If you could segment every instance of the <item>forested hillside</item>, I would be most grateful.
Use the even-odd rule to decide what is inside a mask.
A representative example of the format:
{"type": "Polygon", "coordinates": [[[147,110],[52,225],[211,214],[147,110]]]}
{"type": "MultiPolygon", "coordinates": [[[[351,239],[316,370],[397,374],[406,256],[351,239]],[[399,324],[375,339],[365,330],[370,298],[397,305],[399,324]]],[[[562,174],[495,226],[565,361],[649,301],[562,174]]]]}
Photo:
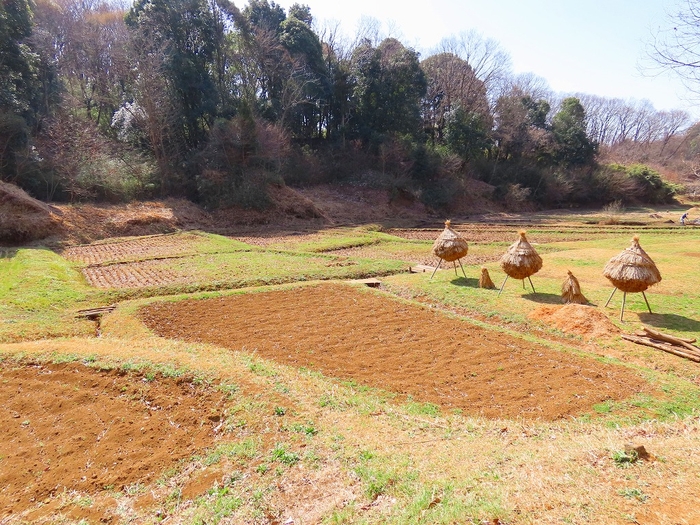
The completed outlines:
{"type": "Polygon", "coordinates": [[[138,0],[131,5],[99,0],[5,0],[0,15],[0,179],[19,185],[33,196],[47,201],[121,201],[182,196],[209,208],[233,206],[263,209],[270,204],[269,186],[344,183],[384,189],[397,198],[414,200],[436,210],[458,209],[466,197],[498,201],[509,207],[649,202],[670,202],[678,192],[698,192],[699,128],[684,111],[657,111],[650,103],[579,94],[564,96],[552,93],[538,77],[512,75],[507,54],[494,42],[472,32],[446,39],[434,53],[424,57],[395,38],[384,38],[370,22],[349,40],[336,28],[318,27],[309,8],[297,3],[287,12],[273,2],[257,0],[234,4],[228,0],[138,0]],[[473,196],[474,180],[482,193],[473,196]]]}

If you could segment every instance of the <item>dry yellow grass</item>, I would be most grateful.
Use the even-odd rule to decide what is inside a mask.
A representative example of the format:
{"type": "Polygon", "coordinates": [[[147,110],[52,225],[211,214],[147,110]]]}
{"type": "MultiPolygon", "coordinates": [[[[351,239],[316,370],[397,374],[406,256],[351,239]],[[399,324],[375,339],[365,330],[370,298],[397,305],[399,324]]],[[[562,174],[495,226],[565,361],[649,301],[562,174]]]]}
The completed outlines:
{"type": "MultiPolygon", "coordinates": [[[[506,523],[522,524],[589,523],[700,523],[700,495],[696,489],[700,475],[700,464],[692,460],[700,444],[700,419],[694,418],[665,423],[651,421],[622,428],[612,428],[584,421],[545,423],[468,418],[455,414],[440,416],[417,414],[349,386],[306,372],[264,362],[274,375],[253,374],[247,356],[208,345],[179,343],[140,333],[132,328],[126,329],[133,339],[97,338],[30,342],[0,346],[3,356],[27,357],[65,354],[109,361],[173,364],[191,371],[231,381],[244,379],[268,390],[282,385],[301,415],[314,423],[323,439],[313,452],[319,456],[319,479],[335,479],[335,491],[357,502],[347,523],[361,520],[368,523],[400,522],[416,491],[431,491],[444,508],[458,516],[486,513],[489,508],[506,523]],[[377,472],[389,472],[401,490],[387,489],[391,497],[369,505],[353,470],[364,451],[371,451],[377,472]],[[628,445],[643,446],[651,455],[650,460],[631,463],[625,467],[613,458],[628,445]],[[319,399],[331,400],[319,405],[319,399]]],[[[304,493],[296,491],[297,502],[284,498],[276,503],[286,505],[284,515],[321,516],[343,506],[327,494],[314,510],[303,501],[304,493]]],[[[288,486],[310,478],[301,471],[292,469],[277,481],[288,486]]],[[[173,522],[185,522],[193,510],[183,509],[173,522]]],[[[190,468],[205,471],[208,467],[195,463],[190,468]]]]}

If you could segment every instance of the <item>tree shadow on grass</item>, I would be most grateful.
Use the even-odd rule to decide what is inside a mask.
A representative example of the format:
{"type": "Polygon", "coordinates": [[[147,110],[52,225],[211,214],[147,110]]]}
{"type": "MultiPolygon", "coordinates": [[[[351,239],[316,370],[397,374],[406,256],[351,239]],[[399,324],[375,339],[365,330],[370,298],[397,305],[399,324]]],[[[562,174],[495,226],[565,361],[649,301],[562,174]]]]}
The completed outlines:
{"type": "Polygon", "coordinates": [[[662,314],[645,312],[638,314],[641,321],[645,324],[659,328],[666,328],[678,331],[691,332],[700,332],[700,321],[675,314],[662,314]]]}

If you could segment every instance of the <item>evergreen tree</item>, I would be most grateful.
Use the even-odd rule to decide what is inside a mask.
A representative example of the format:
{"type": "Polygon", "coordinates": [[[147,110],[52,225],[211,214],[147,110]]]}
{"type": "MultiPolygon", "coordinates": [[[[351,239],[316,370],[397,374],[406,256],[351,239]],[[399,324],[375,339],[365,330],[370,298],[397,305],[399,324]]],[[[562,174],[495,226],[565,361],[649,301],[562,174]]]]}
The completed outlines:
{"type": "Polygon", "coordinates": [[[36,73],[39,61],[37,56],[30,48],[27,42],[32,32],[32,14],[28,0],[5,0],[0,5],[0,180],[16,180],[18,176],[18,167],[21,157],[26,151],[29,139],[30,126],[35,120],[39,97],[39,90],[36,73]]]}
{"type": "Polygon", "coordinates": [[[596,144],[588,138],[585,111],[579,100],[573,96],[563,100],[560,109],[552,119],[552,131],[556,146],[555,157],[560,163],[570,165],[583,165],[592,162],[597,148],[596,144]]]}
{"type": "Polygon", "coordinates": [[[420,67],[418,55],[414,50],[404,47],[397,39],[387,38],[375,49],[366,41],[356,49],[352,60],[355,86],[354,95],[356,107],[355,127],[361,138],[366,140],[388,134],[406,134],[419,137],[421,125],[420,102],[426,91],[427,85],[425,74],[420,67]]]}

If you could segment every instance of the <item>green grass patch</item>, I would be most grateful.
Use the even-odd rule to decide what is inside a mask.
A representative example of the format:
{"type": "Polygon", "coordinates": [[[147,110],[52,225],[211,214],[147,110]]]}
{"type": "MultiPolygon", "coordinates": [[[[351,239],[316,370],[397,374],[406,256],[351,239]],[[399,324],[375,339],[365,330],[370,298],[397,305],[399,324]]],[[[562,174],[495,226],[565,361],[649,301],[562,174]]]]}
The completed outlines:
{"type": "Polygon", "coordinates": [[[93,335],[95,331],[94,323],[76,318],[75,313],[78,309],[109,304],[104,296],[87,285],[78,270],[70,263],[50,250],[34,248],[16,249],[0,259],[0,342],[10,342],[22,340],[79,335],[93,335]]]}
{"type": "Polygon", "coordinates": [[[250,460],[256,457],[258,453],[258,443],[253,438],[249,438],[242,441],[225,443],[219,445],[205,456],[203,463],[206,465],[210,465],[218,463],[225,457],[231,459],[250,460]]]}
{"type": "Polygon", "coordinates": [[[275,461],[283,464],[289,466],[293,465],[299,462],[301,458],[298,453],[289,450],[287,444],[281,443],[276,445],[271,454],[271,461],[275,461]]]}

